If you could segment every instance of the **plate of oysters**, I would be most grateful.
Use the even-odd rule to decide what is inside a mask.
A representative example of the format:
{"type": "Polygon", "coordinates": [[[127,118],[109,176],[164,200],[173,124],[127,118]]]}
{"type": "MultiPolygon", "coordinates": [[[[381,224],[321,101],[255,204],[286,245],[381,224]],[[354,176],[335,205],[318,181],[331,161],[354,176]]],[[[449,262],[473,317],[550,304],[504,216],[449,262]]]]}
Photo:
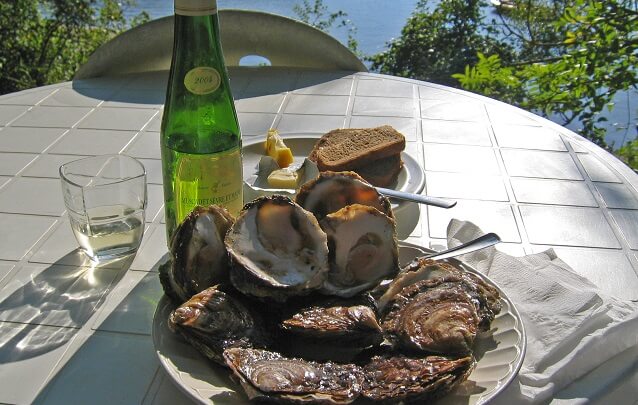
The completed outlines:
{"type": "Polygon", "coordinates": [[[395,215],[389,201],[358,175],[351,172],[325,172],[301,186],[295,196],[273,195],[259,197],[247,203],[236,219],[220,206],[196,207],[178,227],[171,241],[171,260],[160,267],[160,278],[165,294],[158,305],[153,322],[153,341],[161,364],[174,383],[195,402],[205,404],[267,402],[322,404],[396,403],[421,403],[434,400],[438,403],[461,404],[484,404],[499,394],[517,375],[525,352],[525,329],[514,305],[495,283],[455,258],[438,261],[426,258],[429,249],[397,241],[395,215]],[[337,180],[343,186],[338,194],[323,185],[337,180]]]}

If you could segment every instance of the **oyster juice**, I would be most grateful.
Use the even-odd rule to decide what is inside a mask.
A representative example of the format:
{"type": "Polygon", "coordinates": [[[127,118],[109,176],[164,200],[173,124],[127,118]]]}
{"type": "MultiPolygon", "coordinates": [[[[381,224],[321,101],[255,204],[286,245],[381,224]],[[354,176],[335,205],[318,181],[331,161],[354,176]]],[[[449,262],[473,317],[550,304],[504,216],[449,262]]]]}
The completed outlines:
{"type": "Polygon", "coordinates": [[[71,227],[75,237],[81,247],[89,257],[101,259],[109,259],[124,255],[135,250],[139,247],[142,238],[144,222],[144,209],[136,209],[123,205],[109,205],[88,209],[85,216],[69,211],[71,227]]]}

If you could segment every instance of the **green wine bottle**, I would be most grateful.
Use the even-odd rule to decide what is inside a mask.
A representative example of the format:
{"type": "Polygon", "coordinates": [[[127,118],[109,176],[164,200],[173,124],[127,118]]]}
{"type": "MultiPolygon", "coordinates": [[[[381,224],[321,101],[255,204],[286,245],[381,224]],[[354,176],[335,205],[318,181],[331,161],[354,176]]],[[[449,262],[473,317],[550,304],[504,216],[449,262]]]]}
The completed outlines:
{"type": "Polygon", "coordinates": [[[243,205],[241,150],[241,135],[220,42],[216,0],[175,0],[175,23],[173,52],[166,98],[161,127],[161,146],[167,238],[169,245],[176,226],[198,205],[218,204],[228,209],[233,215],[237,215],[243,205]]]}

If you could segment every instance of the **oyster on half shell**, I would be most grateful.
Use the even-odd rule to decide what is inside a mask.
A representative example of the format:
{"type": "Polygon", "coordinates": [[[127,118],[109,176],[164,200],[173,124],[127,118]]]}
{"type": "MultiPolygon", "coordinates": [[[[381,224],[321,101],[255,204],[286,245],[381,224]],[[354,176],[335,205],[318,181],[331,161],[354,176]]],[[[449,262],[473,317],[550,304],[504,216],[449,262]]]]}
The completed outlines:
{"type": "Polygon", "coordinates": [[[398,258],[398,251],[395,227],[395,221],[375,208],[359,204],[352,204],[326,216],[320,223],[328,238],[330,269],[322,289],[323,293],[345,297],[350,297],[377,284],[380,280],[393,277],[399,271],[398,258]]]}
{"type": "Polygon", "coordinates": [[[353,204],[367,205],[375,208],[389,217],[394,218],[389,200],[385,197],[378,193],[378,191],[355,172],[336,172],[326,171],[320,173],[318,178],[304,184],[300,189],[295,200],[298,204],[314,214],[319,221],[329,214],[333,213],[346,206],[353,204]]]}
{"type": "Polygon", "coordinates": [[[226,281],[228,277],[228,256],[224,243],[225,234],[234,222],[232,215],[225,209],[215,204],[207,207],[197,206],[176,229],[172,238],[170,251],[171,259],[160,268],[160,280],[166,294],[179,304],[184,302],[194,295],[213,285],[226,281]]]}
{"type": "Polygon", "coordinates": [[[230,281],[242,293],[261,298],[269,298],[282,302],[292,296],[307,294],[321,286],[328,270],[328,250],[326,233],[320,228],[315,217],[287,197],[275,195],[270,197],[261,197],[247,204],[226,236],[225,243],[231,259],[230,281]]]}

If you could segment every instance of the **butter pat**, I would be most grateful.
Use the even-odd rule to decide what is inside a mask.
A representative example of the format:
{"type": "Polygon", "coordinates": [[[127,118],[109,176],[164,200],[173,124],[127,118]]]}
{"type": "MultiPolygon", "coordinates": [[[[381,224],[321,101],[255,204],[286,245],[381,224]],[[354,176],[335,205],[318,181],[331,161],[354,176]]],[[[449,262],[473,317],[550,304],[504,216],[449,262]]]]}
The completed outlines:
{"type": "Polygon", "coordinates": [[[269,186],[273,188],[288,189],[296,189],[298,181],[298,173],[294,170],[289,169],[291,168],[282,168],[284,169],[275,170],[269,175],[267,179],[269,186]]]}
{"type": "Polygon", "coordinates": [[[267,154],[275,159],[280,168],[285,168],[289,166],[293,161],[293,156],[291,150],[285,144],[283,140],[279,135],[277,131],[271,128],[268,132],[266,141],[265,145],[267,154]]]}

